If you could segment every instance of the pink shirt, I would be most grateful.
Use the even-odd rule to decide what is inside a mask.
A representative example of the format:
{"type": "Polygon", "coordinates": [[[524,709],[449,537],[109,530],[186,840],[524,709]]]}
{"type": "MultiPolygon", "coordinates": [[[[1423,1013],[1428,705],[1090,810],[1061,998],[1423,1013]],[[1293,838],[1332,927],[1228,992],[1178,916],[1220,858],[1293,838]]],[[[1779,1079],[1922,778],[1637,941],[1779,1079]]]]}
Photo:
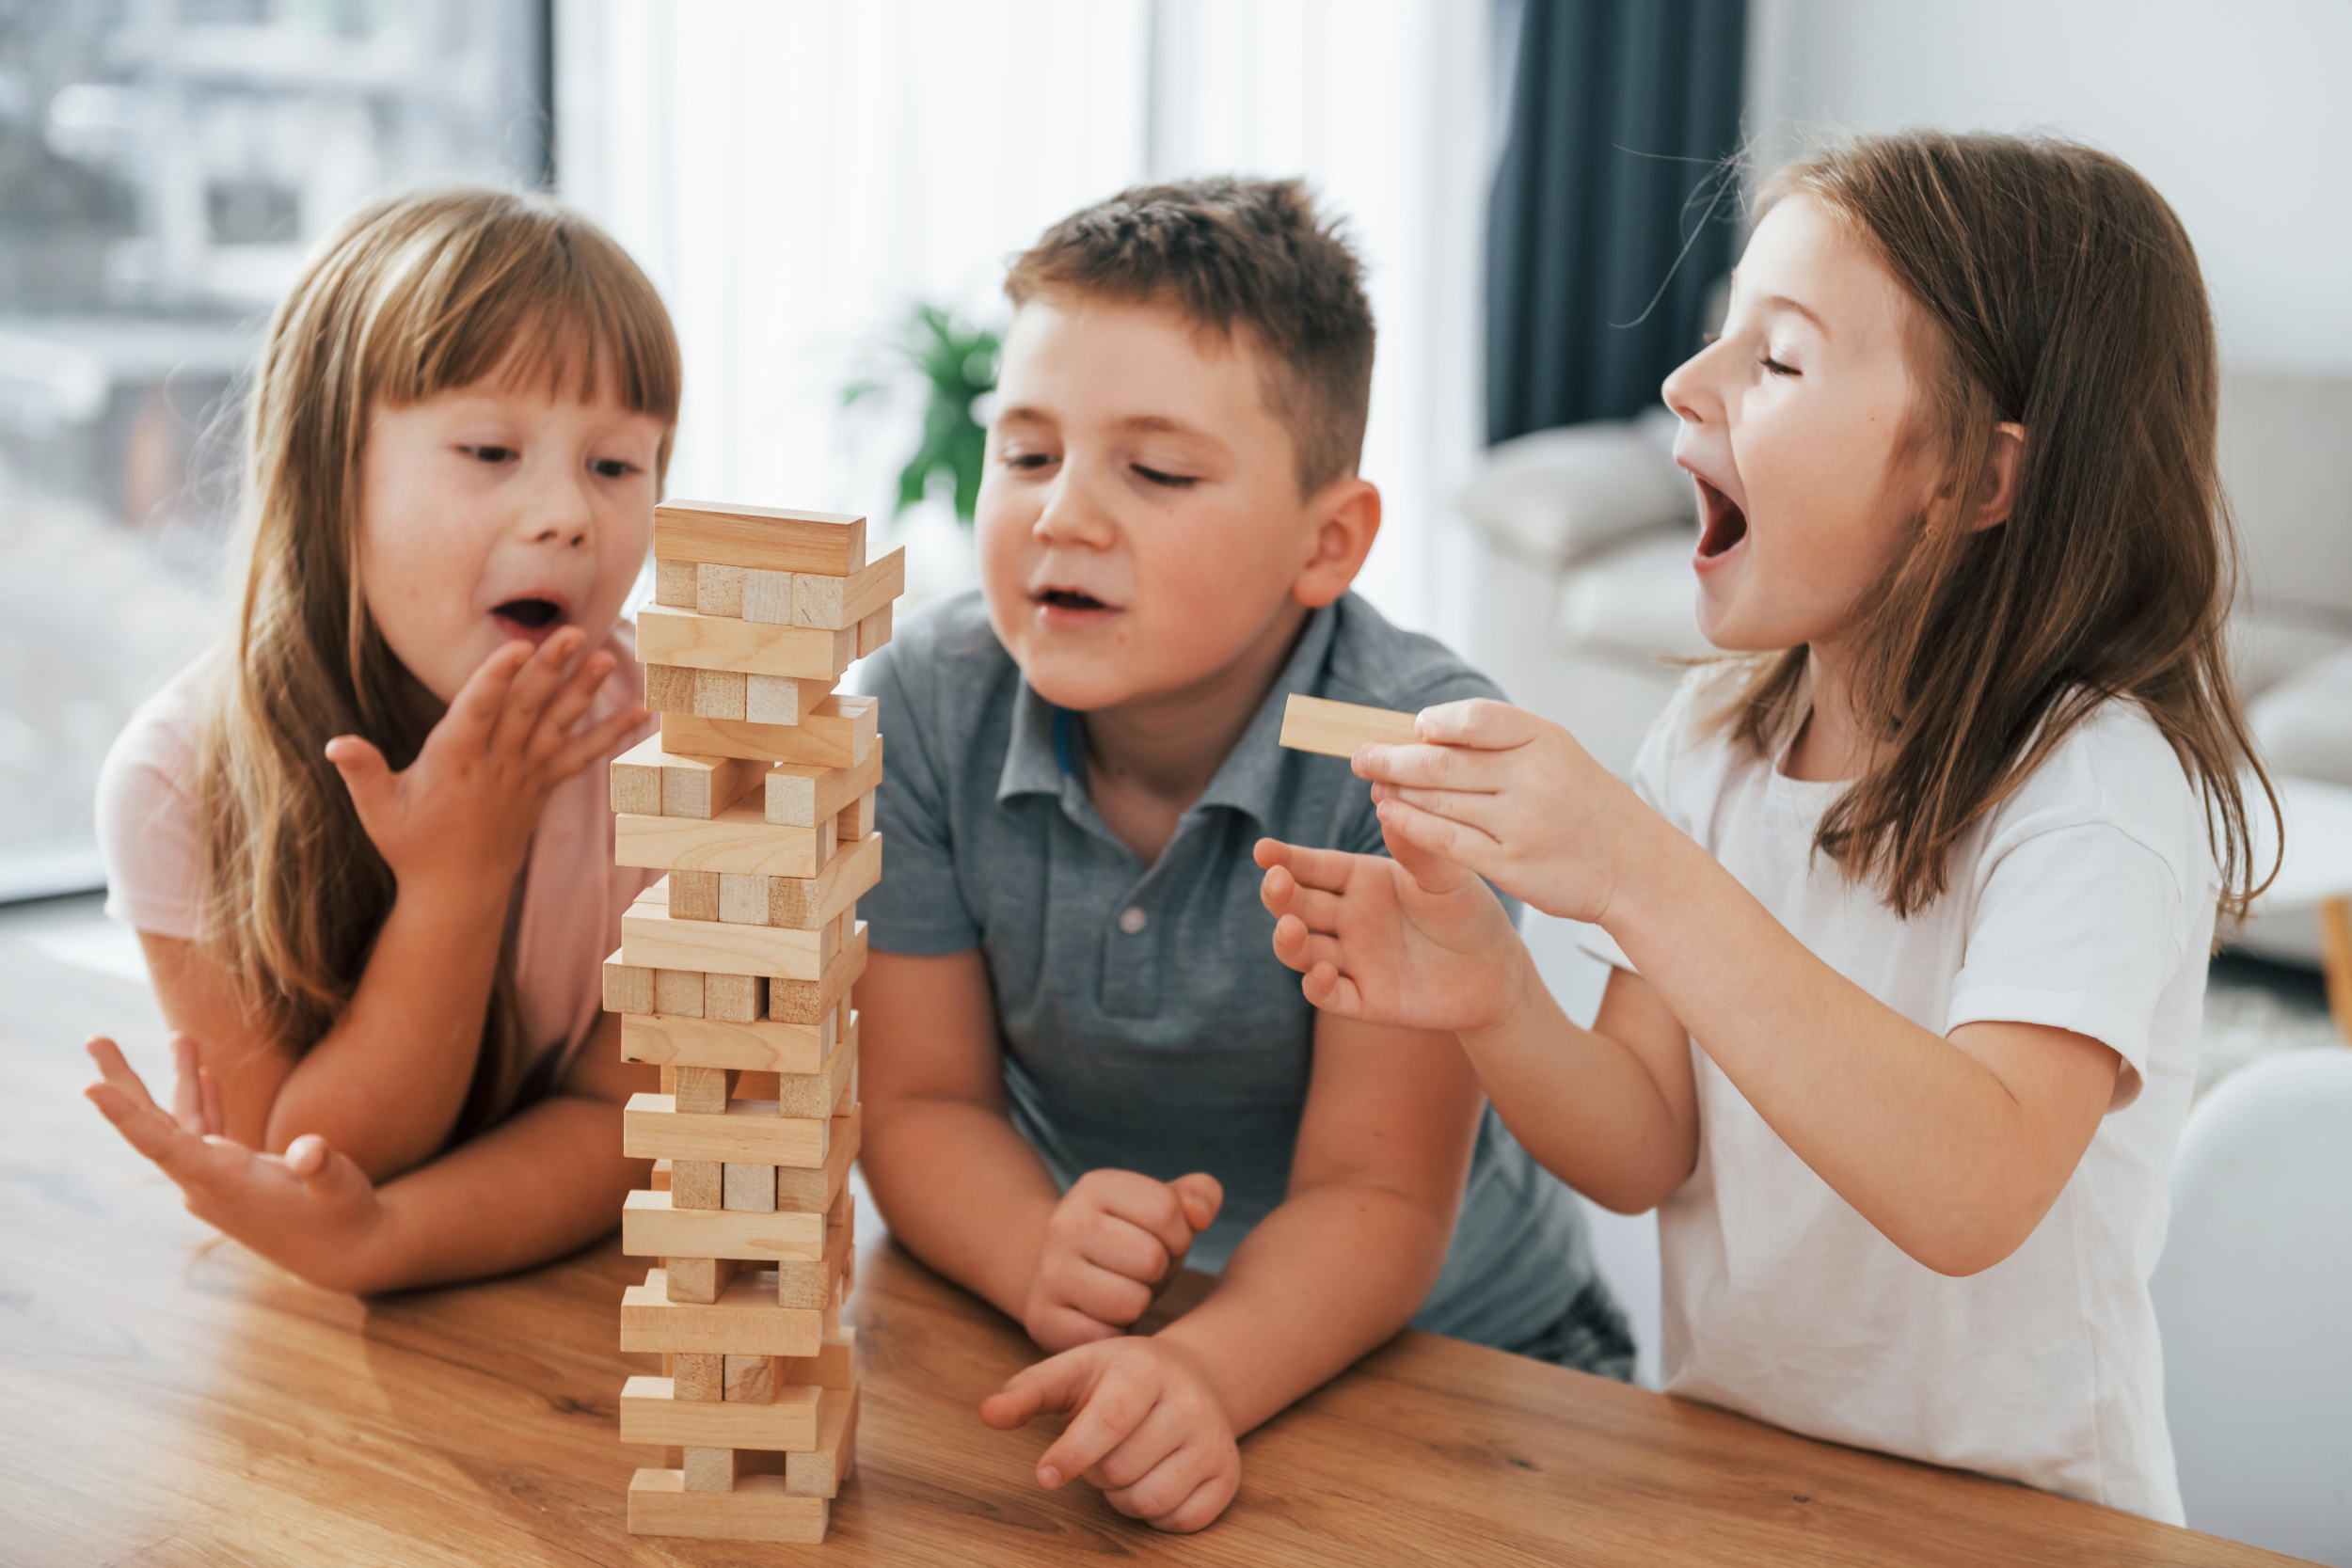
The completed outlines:
{"type": "MultiPolygon", "coordinates": [[[[609,787],[610,759],[654,732],[651,720],[550,794],[528,852],[516,954],[519,1004],[530,1050],[526,1071],[555,1052],[559,1073],[599,1019],[602,961],[620,946],[622,912],[661,872],[615,866],[609,787]]],[[[98,837],[108,878],[107,914],[142,931],[186,941],[198,936],[199,894],[199,826],[193,795],[203,693],[214,664],[204,659],[180,674],[135,712],[110,750],[99,780],[96,809],[98,837]]],[[[642,699],[642,673],[634,657],[633,627],[623,622],[606,643],[619,662],[580,723],[585,726],[642,699]]]]}

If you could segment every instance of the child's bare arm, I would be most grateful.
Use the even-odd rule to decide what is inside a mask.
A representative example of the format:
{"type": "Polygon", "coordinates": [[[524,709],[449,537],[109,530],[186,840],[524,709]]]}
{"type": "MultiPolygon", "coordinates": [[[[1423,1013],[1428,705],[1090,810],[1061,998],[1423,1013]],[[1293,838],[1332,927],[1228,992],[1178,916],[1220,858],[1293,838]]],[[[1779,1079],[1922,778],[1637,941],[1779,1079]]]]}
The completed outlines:
{"type": "Polygon", "coordinates": [[[612,667],[612,655],[596,651],[570,671],[583,636],[568,627],[534,652],[517,641],[493,656],[469,682],[411,768],[394,776],[372,745],[345,736],[328,748],[350,786],[364,826],[398,879],[398,891],[352,1000],[332,1029],[298,1058],[242,1008],[227,979],[192,944],[142,933],[158,995],[171,1026],[200,1040],[206,1069],[221,1081],[227,1134],[258,1150],[282,1151],[300,1134],[317,1132],[379,1182],[429,1158],[445,1142],[470,1085],[510,897],[548,792],[615,744],[640,716],[625,710],[576,736],[571,733],[612,667]]]}
{"type": "Polygon", "coordinates": [[[155,1105],[110,1041],[92,1041],[91,1052],[105,1079],[89,1096],[127,1139],[182,1186],[191,1212],[306,1279],[326,1288],[362,1293],[426,1286],[503,1273],[560,1256],[610,1231],[628,1190],[644,1183],[648,1164],[621,1158],[620,1105],[628,1094],[657,1085],[655,1069],[618,1062],[616,1022],[609,1016],[586,1042],[563,1091],[445,1156],[379,1187],[316,1134],[302,1136],[282,1157],[258,1153],[219,1132],[219,1094],[198,1067],[192,1042],[175,1041],[183,1069],[173,1116],[155,1105]]]}

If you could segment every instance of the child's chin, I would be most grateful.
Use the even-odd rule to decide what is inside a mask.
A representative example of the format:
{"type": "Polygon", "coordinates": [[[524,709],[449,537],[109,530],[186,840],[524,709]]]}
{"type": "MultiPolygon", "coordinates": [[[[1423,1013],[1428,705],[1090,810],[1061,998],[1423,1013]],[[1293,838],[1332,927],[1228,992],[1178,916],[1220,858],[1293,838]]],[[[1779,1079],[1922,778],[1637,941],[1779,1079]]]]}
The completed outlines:
{"type": "Polygon", "coordinates": [[[1113,660],[1101,657],[1065,657],[1056,650],[1029,649],[1019,659],[1028,685],[1039,696],[1057,706],[1082,712],[1112,707],[1138,694],[1144,689],[1113,660]]]}

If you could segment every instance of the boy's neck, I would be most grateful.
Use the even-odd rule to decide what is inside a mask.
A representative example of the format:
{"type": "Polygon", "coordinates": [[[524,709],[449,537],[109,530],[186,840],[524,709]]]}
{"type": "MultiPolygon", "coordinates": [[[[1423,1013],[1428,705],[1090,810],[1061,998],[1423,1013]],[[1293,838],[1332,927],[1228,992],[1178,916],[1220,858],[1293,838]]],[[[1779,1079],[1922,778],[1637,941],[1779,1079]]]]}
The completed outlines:
{"type": "Polygon", "coordinates": [[[1286,597],[1264,629],[1234,659],[1200,681],[1180,689],[1142,696],[1083,715],[1089,792],[1096,811],[1106,826],[1148,865],[1154,863],[1173,834],[1180,816],[1200,798],[1251,721],[1284,666],[1310,611],[1286,597]]]}

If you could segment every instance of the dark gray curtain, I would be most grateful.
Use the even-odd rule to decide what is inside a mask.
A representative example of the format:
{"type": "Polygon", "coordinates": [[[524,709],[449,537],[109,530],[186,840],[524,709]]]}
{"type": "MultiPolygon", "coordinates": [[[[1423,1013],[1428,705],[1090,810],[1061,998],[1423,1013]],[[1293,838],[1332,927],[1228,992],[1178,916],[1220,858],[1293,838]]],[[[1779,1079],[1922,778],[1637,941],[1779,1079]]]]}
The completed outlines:
{"type": "Polygon", "coordinates": [[[1730,265],[1739,215],[1737,184],[1727,166],[1739,145],[1746,0],[1502,0],[1496,10],[1500,59],[1509,72],[1507,135],[1489,199],[1487,276],[1487,430],[1489,442],[1579,420],[1627,417],[1655,404],[1663,376],[1698,346],[1708,291],[1730,265]]]}

